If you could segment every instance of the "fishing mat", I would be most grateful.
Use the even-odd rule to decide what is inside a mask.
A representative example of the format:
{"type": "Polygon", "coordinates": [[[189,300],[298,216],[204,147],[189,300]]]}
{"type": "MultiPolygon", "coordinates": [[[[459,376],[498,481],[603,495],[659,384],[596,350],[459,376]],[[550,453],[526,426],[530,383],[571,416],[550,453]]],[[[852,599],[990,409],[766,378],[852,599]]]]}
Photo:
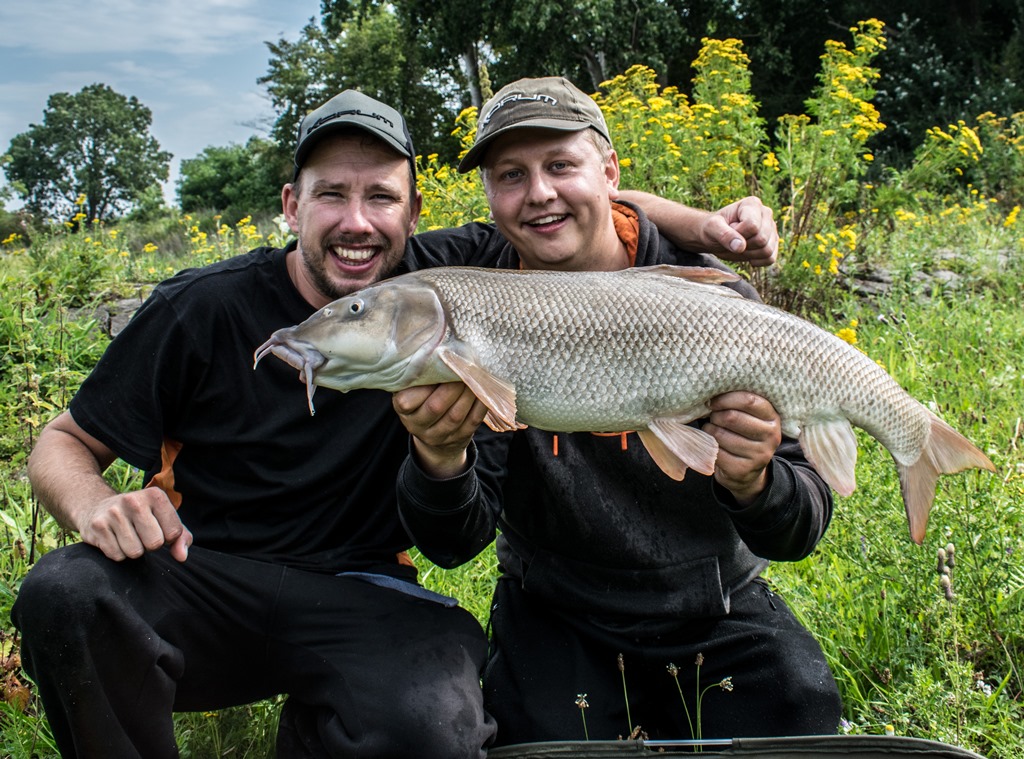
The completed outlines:
{"type": "Polygon", "coordinates": [[[806,736],[693,741],[689,740],[665,741],[661,740],[609,741],[564,741],[514,745],[493,749],[488,752],[489,759],[622,759],[637,756],[669,756],[736,757],[755,759],[892,759],[898,757],[914,757],[934,759],[983,759],[980,755],[965,749],[929,740],[897,736],[836,735],[832,736],[806,736]]]}

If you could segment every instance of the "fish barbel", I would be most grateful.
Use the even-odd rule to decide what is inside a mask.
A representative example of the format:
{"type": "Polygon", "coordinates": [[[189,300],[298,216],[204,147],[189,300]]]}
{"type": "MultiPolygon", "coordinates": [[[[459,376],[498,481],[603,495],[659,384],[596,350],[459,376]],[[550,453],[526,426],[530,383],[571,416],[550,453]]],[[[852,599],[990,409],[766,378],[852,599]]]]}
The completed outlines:
{"type": "Polygon", "coordinates": [[[719,446],[713,437],[688,423],[708,415],[710,398],[731,391],[748,391],[768,399],[781,417],[783,434],[798,440],[807,458],[836,493],[847,496],[855,489],[856,438],[851,425],[859,426],[885,446],[896,462],[912,540],[922,542],[939,475],[968,468],[995,469],[987,456],[905,391],[876,362],[839,338],[805,320],[713,284],[736,276],[698,267],[657,266],[610,272],[506,271],[444,266],[398,276],[330,303],[301,324],[276,331],[255,353],[256,363],[270,352],[301,371],[312,414],[315,385],[338,389],[375,388],[388,390],[460,380],[488,407],[486,424],[501,432],[529,425],[551,431],[636,432],[663,472],[680,481],[688,468],[712,475],[719,446]]]}

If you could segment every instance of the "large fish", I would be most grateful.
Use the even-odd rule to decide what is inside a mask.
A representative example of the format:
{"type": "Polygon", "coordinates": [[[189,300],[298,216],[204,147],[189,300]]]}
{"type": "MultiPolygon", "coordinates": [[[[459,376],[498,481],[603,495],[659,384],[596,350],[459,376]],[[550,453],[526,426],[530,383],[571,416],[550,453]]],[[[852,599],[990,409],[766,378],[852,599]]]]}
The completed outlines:
{"type": "Polygon", "coordinates": [[[462,380],[489,409],[486,421],[495,430],[512,430],[528,425],[551,431],[636,432],[653,458],[669,476],[681,480],[687,468],[712,475],[718,450],[716,439],[687,423],[707,415],[711,397],[734,390],[750,391],[768,399],[781,416],[783,434],[798,439],[808,459],[834,491],[847,496],[855,490],[856,439],[851,424],[861,427],[885,446],[896,462],[912,540],[922,542],[939,475],[973,467],[995,471],[991,462],[980,450],[903,390],[877,363],[847,343],[799,317],[745,298],[714,283],[735,276],[709,269],[661,266],[610,272],[503,271],[454,267],[435,268],[395,277],[330,303],[301,324],[276,331],[255,353],[256,363],[270,352],[300,370],[312,414],[314,385],[338,389],[375,388],[393,391],[412,386],[462,380]]]}

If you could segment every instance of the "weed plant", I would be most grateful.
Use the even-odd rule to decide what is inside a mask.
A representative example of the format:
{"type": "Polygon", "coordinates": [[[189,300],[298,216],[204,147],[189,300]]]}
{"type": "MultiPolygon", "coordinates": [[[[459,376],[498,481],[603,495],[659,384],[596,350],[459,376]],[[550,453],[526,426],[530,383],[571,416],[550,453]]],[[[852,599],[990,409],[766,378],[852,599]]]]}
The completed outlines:
{"type": "MultiPolygon", "coordinates": [[[[784,239],[779,263],[769,275],[753,275],[765,299],[797,311],[864,350],[907,389],[988,453],[998,473],[972,472],[941,478],[924,546],[909,541],[894,463],[879,443],[859,433],[858,490],[837,500],[833,522],[816,552],[802,562],[771,565],[768,577],[822,644],[841,689],[846,732],[909,735],[965,746],[994,759],[1017,757],[1024,742],[1024,335],[1024,258],[1022,114],[980,114],[975,124],[938,125],[923,136],[916,162],[902,174],[873,165],[869,139],[884,126],[871,105],[874,55],[885,45],[881,23],[868,21],[851,29],[852,44],[830,42],[807,112],[764,125],[749,87],[748,61],[737,40],[707,40],[695,67],[693,98],[657,86],[655,72],[637,66],[606,83],[598,97],[618,149],[624,184],[711,208],[757,191],[775,207],[784,239]],[[861,276],[870,273],[887,286],[865,298],[861,276]]],[[[33,236],[31,246],[15,232],[0,242],[0,753],[15,759],[57,756],[46,720],[18,658],[18,641],[8,615],[22,578],[38,556],[73,539],[39,508],[23,472],[40,427],[63,408],[107,345],[101,306],[111,298],[145,298],[150,286],[173,272],[285,240],[278,222],[247,219],[229,226],[215,215],[171,215],[144,223],[82,226],[82,218],[33,236]]],[[[271,756],[281,698],[217,712],[174,716],[182,757],[271,756]]],[[[426,203],[421,230],[488,218],[478,175],[460,175],[434,156],[420,157],[419,179],[426,203]]],[[[497,561],[490,549],[457,570],[441,570],[413,551],[424,585],[457,598],[486,626],[497,561]]],[[[118,489],[138,486],[139,473],[119,462],[106,475],[118,489]]],[[[470,108],[454,126],[465,147],[472,141],[477,113],[470,108]]],[[[567,682],[566,702],[575,699],[586,729],[586,694],[567,682]]],[[[700,694],[688,694],[694,734],[699,734],[700,694]]]]}

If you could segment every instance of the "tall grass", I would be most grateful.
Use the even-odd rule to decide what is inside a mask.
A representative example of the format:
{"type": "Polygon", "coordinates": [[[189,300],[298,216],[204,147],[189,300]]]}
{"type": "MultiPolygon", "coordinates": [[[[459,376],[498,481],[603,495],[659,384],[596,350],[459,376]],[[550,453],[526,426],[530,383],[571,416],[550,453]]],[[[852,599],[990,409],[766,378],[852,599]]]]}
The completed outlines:
{"type": "MultiPolygon", "coordinates": [[[[870,107],[873,55],[884,42],[880,25],[867,22],[852,29],[853,47],[831,43],[823,57],[823,76],[810,113],[785,118],[773,130],[758,121],[739,42],[709,40],[698,62],[693,102],[676,91],[658,90],[653,72],[637,67],[608,83],[599,99],[617,141],[626,184],[709,206],[758,191],[775,204],[784,238],[779,267],[756,281],[769,300],[797,310],[865,350],[913,394],[986,451],[997,466],[997,474],[974,472],[941,478],[924,546],[910,542],[893,461],[879,444],[861,433],[856,493],[837,502],[834,519],[820,547],[805,561],[770,566],[769,578],[823,645],[844,699],[844,731],[862,733],[895,732],[964,746],[996,759],[1017,757],[1024,742],[1024,334],[1024,222],[1018,221],[1024,153],[1016,133],[1022,118],[981,115],[978,125],[939,125],[925,137],[915,165],[902,175],[872,167],[867,139],[883,125],[870,107]],[[890,283],[881,294],[857,296],[857,276],[869,274],[890,283]]],[[[245,219],[230,228],[212,217],[171,217],[154,226],[57,227],[35,237],[30,248],[14,235],[0,244],[0,673],[0,754],[17,759],[57,755],[40,705],[18,662],[18,641],[8,616],[21,580],[36,557],[71,540],[37,504],[24,475],[25,460],[42,424],[62,409],[107,345],[102,308],[111,298],[144,298],[152,284],[178,269],[283,241],[279,226],[245,219]]],[[[272,756],[280,698],[212,713],[175,715],[182,756],[272,756]]],[[[421,159],[420,180],[428,210],[422,229],[486,217],[479,182],[428,156],[421,159]]],[[[459,569],[444,571],[414,553],[424,585],[457,598],[486,625],[497,562],[491,548],[459,569]]],[[[137,485],[138,473],[119,463],[107,475],[117,488],[137,485]]],[[[455,127],[470,140],[476,114],[468,110],[455,127]]]]}

